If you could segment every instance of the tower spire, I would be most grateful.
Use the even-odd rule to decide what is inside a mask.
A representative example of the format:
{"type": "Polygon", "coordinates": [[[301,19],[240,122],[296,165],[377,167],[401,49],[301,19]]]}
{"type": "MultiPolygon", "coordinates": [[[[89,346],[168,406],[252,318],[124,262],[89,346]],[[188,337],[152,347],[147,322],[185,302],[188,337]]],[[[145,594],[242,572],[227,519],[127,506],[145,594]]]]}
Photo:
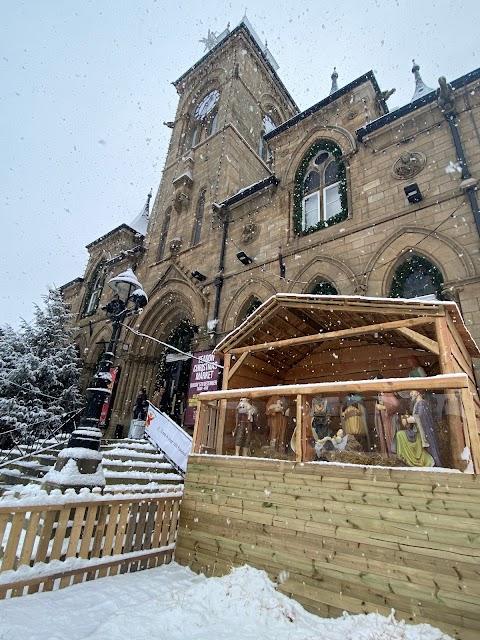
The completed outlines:
{"type": "Polygon", "coordinates": [[[334,67],[334,70],[331,76],[332,83],[331,87],[330,94],[331,95],[337,91],[338,91],[338,83],[337,85],[338,74],[336,71],[336,67],[334,67]]]}
{"type": "Polygon", "coordinates": [[[152,197],[152,191],[151,189],[148,195],[147,194],[147,199],[141,211],[129,225],[133,229],[139,233],[145,236],[148,224],[148,221],[150,213],[150,201],[152,197]]]}
{"type": "Polygon", "coordinates": [[[412,72],[415,78],[415,91],[412,98],[411,103],[422,97],[430,93],[435,90],[425,85],[419,73],[420,67],[413,59],[412,61],[413,63],[412,72]]]}

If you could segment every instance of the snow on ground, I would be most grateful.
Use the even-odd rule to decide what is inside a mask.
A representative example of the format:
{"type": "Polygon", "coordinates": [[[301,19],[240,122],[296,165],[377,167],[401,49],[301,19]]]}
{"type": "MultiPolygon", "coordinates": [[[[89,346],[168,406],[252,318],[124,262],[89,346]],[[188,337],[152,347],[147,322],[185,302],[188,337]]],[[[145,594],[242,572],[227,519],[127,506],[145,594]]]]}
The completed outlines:
{"type": "Polygon", "coordinates": [[[233,570],[230,575],[219,578],[205,578],[173,562],[151,570],[105,578],[56,591],[32,595],[0,601],[0,639],[5,640],[116,640],[123,638],[134,640],[246,640],[264,638],[279,640],[451,640],[447,635],[428,625],[407,625],[394,619],[393,615],[388,618],[375,614],[351,616],[346,614],[337,619],[322,619],[307,612],[297,603],[277,591],[265,572],[245,566],[233,570]]]}

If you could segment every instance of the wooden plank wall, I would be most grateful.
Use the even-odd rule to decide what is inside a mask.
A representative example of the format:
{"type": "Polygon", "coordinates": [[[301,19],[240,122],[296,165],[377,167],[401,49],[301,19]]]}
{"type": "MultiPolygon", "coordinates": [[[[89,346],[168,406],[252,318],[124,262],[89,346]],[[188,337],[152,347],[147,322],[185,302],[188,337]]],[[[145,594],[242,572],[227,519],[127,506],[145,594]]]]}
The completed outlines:
{"type": "Polygon", "coordinates": [[[176,561],[211,576],[225,574],[234,566],[248,564],[267,571],[274,580],[288,571],[288,578],[278,587],[309,610],[322,616],[337,617],[345,610],[351,613],[377,612],[388,616],[394,607],[399,617],[411,623],[428,622],[460,640],[478,640],[480,634],[480,476],[457,473],[336,465],[194,455],[189,458],[175,556],[176,561]]]}

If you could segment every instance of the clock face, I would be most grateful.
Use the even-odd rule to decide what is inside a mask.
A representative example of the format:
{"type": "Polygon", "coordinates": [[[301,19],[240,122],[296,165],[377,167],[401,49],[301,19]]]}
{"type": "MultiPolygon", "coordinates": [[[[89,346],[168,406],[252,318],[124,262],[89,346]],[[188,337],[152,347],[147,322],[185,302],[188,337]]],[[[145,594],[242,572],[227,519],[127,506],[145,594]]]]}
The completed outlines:
{"type": "Polygon", "coordinates": [[[219,98],[220,94],[218,89],[213,90],[204,97],[197,106],[194,113],[195,120],[202,120],[209,114],[216,104],[219,98]]]}

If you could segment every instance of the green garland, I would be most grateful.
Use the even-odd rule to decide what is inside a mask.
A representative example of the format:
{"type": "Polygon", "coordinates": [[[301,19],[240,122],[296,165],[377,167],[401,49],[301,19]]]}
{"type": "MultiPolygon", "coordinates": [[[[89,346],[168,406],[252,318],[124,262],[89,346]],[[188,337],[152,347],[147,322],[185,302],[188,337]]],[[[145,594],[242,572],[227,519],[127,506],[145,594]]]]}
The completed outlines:
{"type": "Polygon", "coordinates": [[[326,280],[321,280],[316,283],[313,287],[311,293],[315,295],[338,295],[338,292],[335,286],[330,282],[326,280]]]}
{"type": "Polygon", "coordinates": [[[295,175],[294,188],[293,196],[294,196],[293,218],[295,234],[301,236],[310,234],[320,229],[328,227],[347,219],[348,215],[347,183],[346,176],[346,168],[342,158],[342,154],[341,150],[336,143],[330,140],[320,140],[312,146],[304,157],[295,175]],[[340,184],[339,187],[340,200],[342,211],[334,216],[325,221],[321,220],[317,224],[305,229],[302,228],[303,209],[302,203],[303,197],[303,186],[308,166],[312,158],[317,155],[319,151],[325,151],[331,153],[337,162],[339,179],[340,184]]]}
{"type": "Polygon", "coordinates": [[[425,258],[414,255],[402,263],[396,270],[392,282],[390,293],[390,297],[403,297],[404,287],[406,280],[414,271],[418,271],[424,275],[426,275],[430,278],[435,289],[435,294],[440,301],[444,299],[442,293],[443,277],[438,268],[425,258]]]}
{"type": "Polygon", "coordinates": [[[190,350],[192,341],[194,336],[194,327],[188,318],[183,318],[172,330],[169,335],[167,341],[172,346],[185,352],[190,350]]]}

